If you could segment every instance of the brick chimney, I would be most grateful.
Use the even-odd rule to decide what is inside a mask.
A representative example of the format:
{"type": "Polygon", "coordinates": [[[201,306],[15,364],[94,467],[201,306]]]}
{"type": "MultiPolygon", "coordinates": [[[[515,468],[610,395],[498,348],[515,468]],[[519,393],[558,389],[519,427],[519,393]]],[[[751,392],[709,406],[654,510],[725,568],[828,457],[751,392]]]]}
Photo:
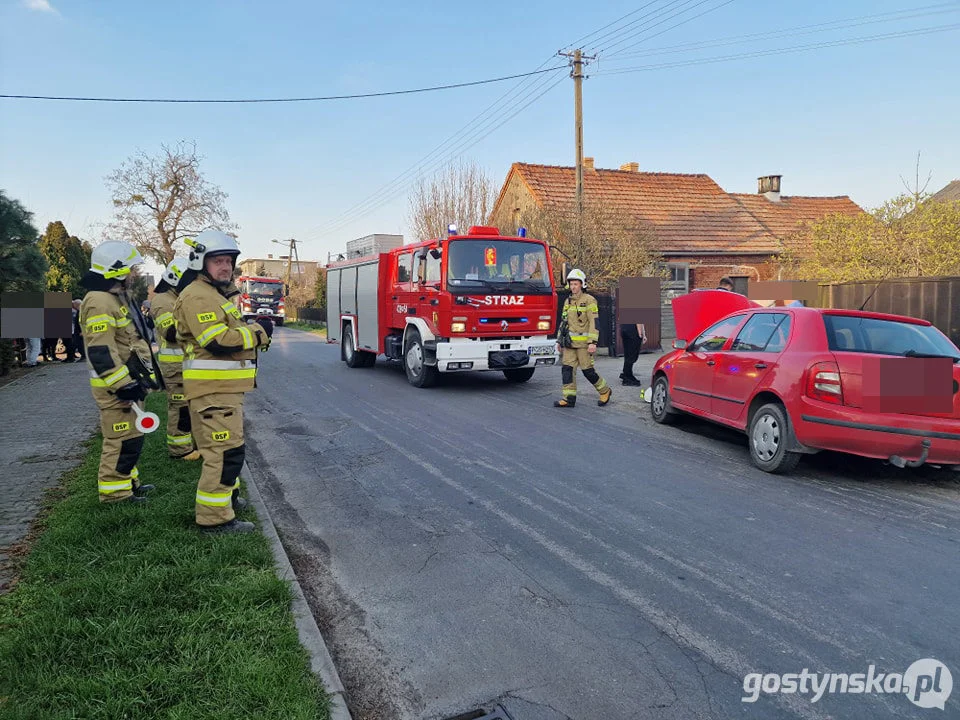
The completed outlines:
{"type": "Polygon", "coordinates": [[[633,172],[639,172],[639,162],[627,162],[629,163],[622,164],[619,169],[622,171],[633,172]]]}
{"type": "Polygon", "coordinates": [[[583,157],[583,166],[585,170],[591,171],[595,170],[594,161],[594,157],[583,157]]]}
{"type": "Polygon", "coordinates": [[[758,177],[758,194],[760,194],[770,201],[777,203],[781,202],[780,189],[781,191],[781,175],[771,175],[758,177]]]}

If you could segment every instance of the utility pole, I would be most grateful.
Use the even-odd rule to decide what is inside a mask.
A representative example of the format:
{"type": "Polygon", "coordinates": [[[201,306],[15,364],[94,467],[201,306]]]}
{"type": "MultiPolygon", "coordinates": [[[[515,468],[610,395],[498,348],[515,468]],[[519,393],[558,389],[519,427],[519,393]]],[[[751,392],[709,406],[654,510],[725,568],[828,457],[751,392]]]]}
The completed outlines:
{"type": "Polygon", "coordinates": [[[574,82],[575,128],[575,145],[576,151],[575,168],[577,219],[577,261],[579,264],[582,254],[583,233],[582,226],[582,221],[584,202],[583,171],[583,119],[582,98],[583,66],[591,60],[595,59],[595,56],[584,56],[581,49],[577,49],[570,53],[559,52],[559,55],[570,59],[571,71],[571,77],[574,82]]]}
{"type": "Polygon", "coordinates": [[[285,278],[285,284],[289,289],[291,277],[293,259],[296,254],[297,257],[297,263],[298,277],[300,276],[301,272],[296,244],[297,243],[296,239],[291,239],[284,241],[274,239],[272,242],[286,246],[288,250],[286,275],[285,278]]]}

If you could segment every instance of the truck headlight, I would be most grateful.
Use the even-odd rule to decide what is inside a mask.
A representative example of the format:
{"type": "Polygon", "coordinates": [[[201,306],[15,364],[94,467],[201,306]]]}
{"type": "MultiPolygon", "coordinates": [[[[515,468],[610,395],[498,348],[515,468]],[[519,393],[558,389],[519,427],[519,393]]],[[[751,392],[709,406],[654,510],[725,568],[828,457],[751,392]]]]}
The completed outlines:
{"type": "Polygon", "coordinates": [[[549,331],[551,324],[549,321],[539,321],[537,325],[538,330],[545,331],[549,331]]]}
{"type": "Polygon", "coordinates": [[[451,325],[451,332],[457,333],[460,332],[465,332],[466,328],[466,324],[463,322],[453,322],[451,325]]]}

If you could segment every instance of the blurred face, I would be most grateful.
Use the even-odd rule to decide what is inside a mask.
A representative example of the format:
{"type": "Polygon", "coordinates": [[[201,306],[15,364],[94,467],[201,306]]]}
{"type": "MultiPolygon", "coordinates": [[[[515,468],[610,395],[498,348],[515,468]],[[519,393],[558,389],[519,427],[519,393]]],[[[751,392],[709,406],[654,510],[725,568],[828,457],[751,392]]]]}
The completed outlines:
{"type": "Polygon", "coordinates": [[[205,259],[204,267],[206,271],[214,281],[227,283],[231,280],[233,271],[233,258],[229,255],[221,255],[205,259]]]}
{"type": "Polygon", "coordinates": [[[574,279],[568,281],[569,283],[570,289],[573,294],[579,294],[582,290],[582,281],[574,279]]]}

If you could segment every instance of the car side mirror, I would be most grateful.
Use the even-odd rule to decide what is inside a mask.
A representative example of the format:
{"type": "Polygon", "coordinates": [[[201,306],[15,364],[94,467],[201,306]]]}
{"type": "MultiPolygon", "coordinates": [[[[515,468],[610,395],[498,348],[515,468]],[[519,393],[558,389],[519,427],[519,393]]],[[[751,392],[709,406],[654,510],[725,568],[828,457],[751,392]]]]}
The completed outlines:
{"type": "Polygon", "coordinates": [[[682,350],[687,348],[688,344],[687,340],[681,339],[675,339],[672,344],[672,347],[675,349],[682,350]]]}

